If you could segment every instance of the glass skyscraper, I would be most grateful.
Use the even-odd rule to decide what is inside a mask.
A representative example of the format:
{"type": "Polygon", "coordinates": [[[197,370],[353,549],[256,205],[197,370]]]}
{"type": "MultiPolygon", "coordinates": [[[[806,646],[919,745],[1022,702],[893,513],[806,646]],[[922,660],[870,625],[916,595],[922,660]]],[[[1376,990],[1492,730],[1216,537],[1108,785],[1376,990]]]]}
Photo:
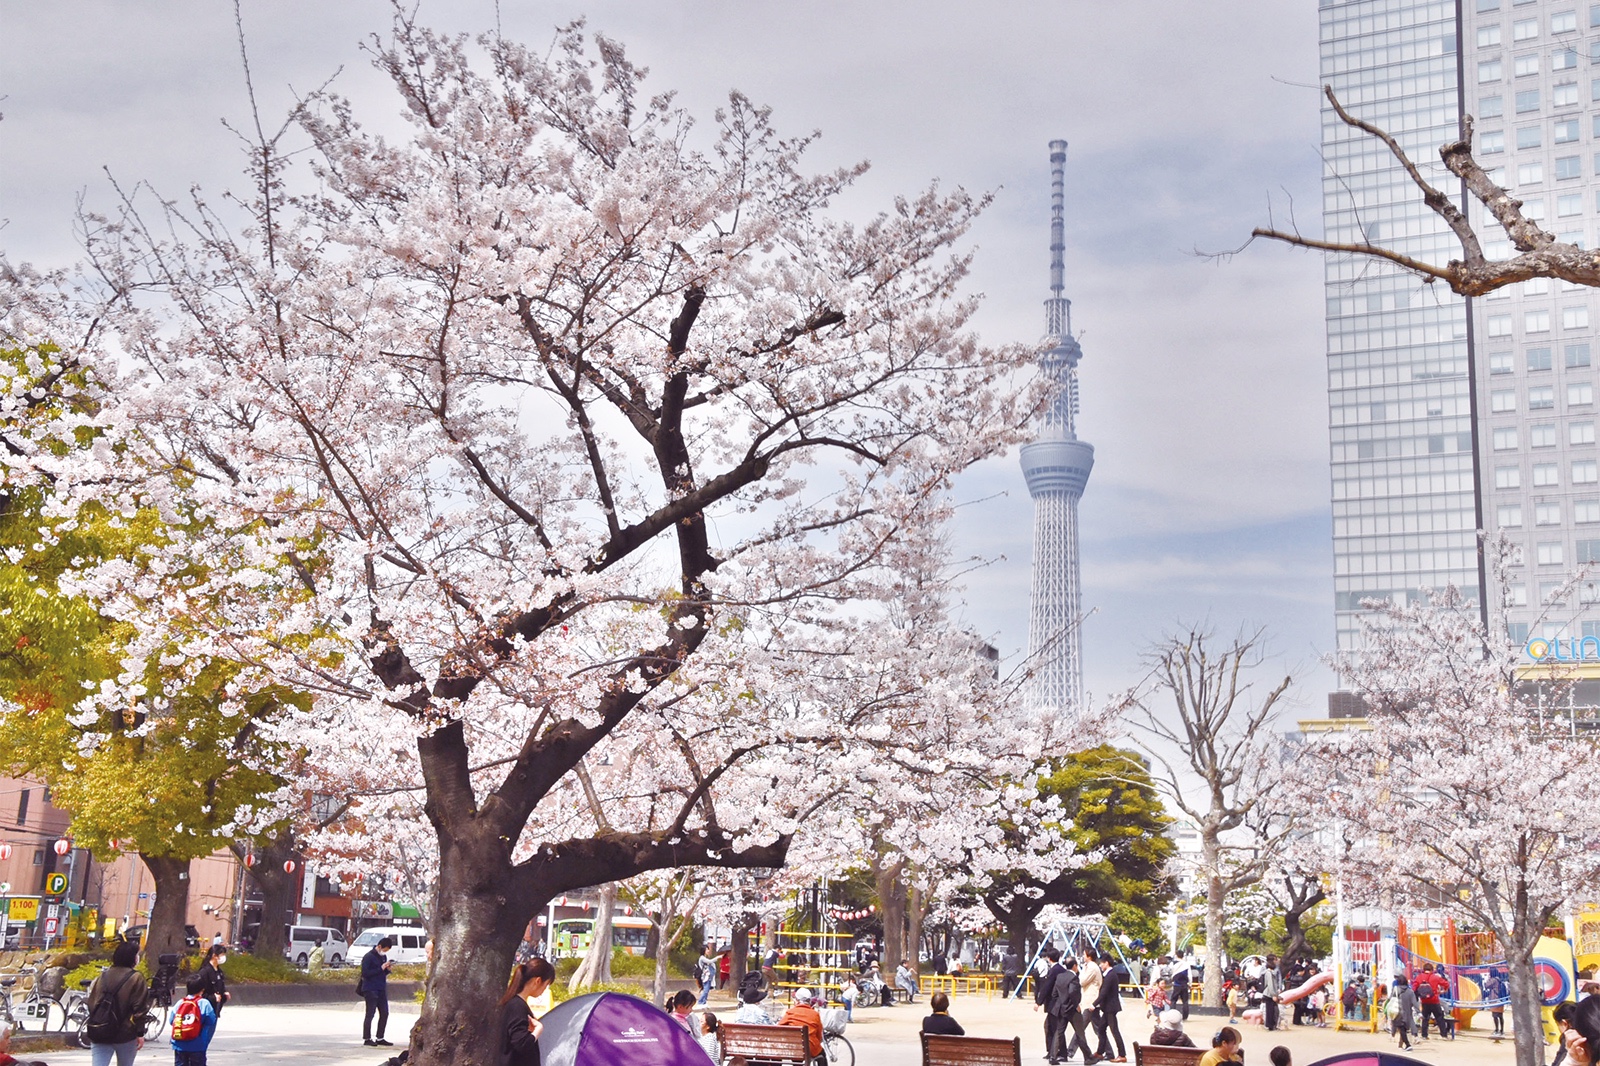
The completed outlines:
{"type": "MultiPolygon", "coordinates": [[[[1508,621],[1513,638],[1600,635],[1600,590],[1588,580],[1564,598],[1556,592],[1583,564],[1600,561],[1600,474],[1595,432],[1594,328],[1600,296],[1595,290],[1539,279],[1469,301],[1378,259],[1329,255],[1326,280],[1336,618],[1340,647],[1354,646],[1362,598],[1415,598],[1420,588],[1454,584],[1474,598],[1479,594],[1476,529],[1506,533],[1521,556],[1510,577],[1508,621]],[[1473,449],[1479,456],[1482,514],[1474,495],[1473,449]]],[[[1321,74],[1350,112],[1391,132],[1433,185],[1459,198],[1461,185],[1439,162],[1438,147],[1459,137],[1463,113],[1475,116],[1475,155],[1524,205],[1524,212],[1562,240],[1592,247],[1600,201],[1600,116],[1588,112],[1600,95],[1600,3],[1542,0],[1320,0],[1321,74]]],[[[1373,243],[1440,264],[1461,256],[1460,246],[1381,142],[1343,124],[1323,102],[1324,224],[1328,240],[1373,243]]],[[[1474,203],[1468,213],[1491,259],[1513,254],[1499,225],[1474,203]]]]}

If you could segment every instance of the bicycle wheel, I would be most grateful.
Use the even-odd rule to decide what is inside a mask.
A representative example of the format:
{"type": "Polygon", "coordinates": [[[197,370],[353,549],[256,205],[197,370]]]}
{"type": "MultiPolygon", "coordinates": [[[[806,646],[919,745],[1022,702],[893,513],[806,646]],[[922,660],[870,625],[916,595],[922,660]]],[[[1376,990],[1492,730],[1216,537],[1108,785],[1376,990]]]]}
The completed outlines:
{"type": "Polygon", "coordinates": [[[824,1051],[829,1066],[854,1066],[855,1058],[853,1047],[845,1036],[837,1034],[825,1034],[823,1042],[824,1051]]]}
{"type": "Polygon", "coordinates": [[[69,1043],[81,1048],[87,1048],[91,1045],[88,1040],[86,1031],[88,1016],[88,1010],[85,1003],[80,1002],[67,1016],[66,1031],[69,1043]]]}
{"type": "Polygon", "coordinates": [[[167,1024],[168,1008],[153,1003],[148,1010],[145,1028],[145,1036],[146,1042],[158,1042],[168,1034],[167,1024]]]}
{"type": "Polygon", "coordinates": [[[59,1032],[64,1028],[66,1015],[63,1006],[55,1000],[31,993],[23,1002],[20,1010],[15,1012],[15,1019],[19,1028],[27,1031],[50,1032],[59,1032]]]}

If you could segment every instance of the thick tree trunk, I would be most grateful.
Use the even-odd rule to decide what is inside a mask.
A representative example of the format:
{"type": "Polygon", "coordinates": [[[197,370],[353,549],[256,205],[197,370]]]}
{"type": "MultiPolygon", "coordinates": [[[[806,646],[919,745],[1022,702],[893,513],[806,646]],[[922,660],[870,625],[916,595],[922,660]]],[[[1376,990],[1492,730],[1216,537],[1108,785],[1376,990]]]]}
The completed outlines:
{"type": "Polygon", "coordinates": [[[1327,897],[1323,891],[1316,891],[1302,901],[1287,909],[1285,915],[1286,943],[1280,957],[1286,963],[1311,955],[1303,924],[1303,917],[1327,897]]]}
{"type": "Polygon", "coordinates": [[[495,1005],[506,988],[518,943],[530,919],[547,905],[549,899],[537,899],[512,891],[513,870],[503,843],[464,833],[452,839],[441,839],[439,889],[432,930],[436,956],[419,1019],[412,1031],[409,1062],[421,1066],[497,1066],[500,1051],[499,1033],[493,1023],[495,1005]]]}
{"type": "Polygon", "coordinates": [[[250,954],[262,958],[281,959],[284,955],[287,927],[292,924],[297,884],[295,875],[285,871],[284,862],[293,861],[298,865],[303,861],[295,851],[291,834],[286,830],[253,849],[255,864],[247,870],[247,876],[255,885],[262,901],[261,922],[256,938],[250,949],[250,954]]]}
{"type": "Polygon", "coordinates": [[[154,879],[155,893],[143,956],[150,972],[155,973],[160,955],[169,953],[184,954],[187,950],[185,943],[185,919],[187,912],[190,883],[188,878],[189,860],[140,853],[140,857],[154,879]]]}
{"type": "Polygon", "coordinates": [[[747,970],[749,951],[749,930],[756,920],[756,916],[748,913],[736,919],[730,942],[729,977],[728,988],[737,989],[747,970]]]}
{"type": "Polygon", "coordinates": [[[1225,885],[1219,871],[1220,847],[1215,837],[1203,838],[1203,858],[1206,868],[1207,903],[1205,923],[1205,969],[1202,992],[1202,1004],[1209,1008],[1222,1008],[1222,951],[1224,936],[1225,885]]]}
{"type": "Polygon", "coordinates": [[[884,951],[881,968],[886,978],[892,981],[893,970],[906,955],[904,933],[906,914],[906,890],[900,879],[903,866],[903,862],[897,862],[887,867],[876,867],[875,872],[875,884],[884,930],[884,951]]]}
{"type": "Polygon", "coordinates": [[[910,960],[913,970],[920,974],[920,960],[923,929],[926,917],[927,905],[925,896],[920,888],[913,887],[910,893],[910,901],[908,911],[909,941],[907,955],[910,960]]]}
{"type": "Polygon", "coordinates": [[[651,1001],[659,1006],[664,1005],[669,963],[669,956],[671,944],[674,938],[669,933],[671,927],[669,921],[662,921],[662,934],[658,937],[655,953],[655,967],[652,982],[651,1001]]]}
{"type": "Polygon", "coordinates": [[[1546,1061],[1546,1047],[1541,1012],[1541,988],[1532,957],[1533,948],[1539,936],[1536,931],[1531,937],[1513,938],[1526,940],[1527,946],[1507,944],[1505,950],[1510,1001],[1511,1025],[1516,1066],[1541,1066],[1546,1061]]]}
{"type": "Polygon", "coordinates": [[[614,882],[609,882],[600,889],[600,897],[595,919],[590,949],[574,972],[569,984],[569,994],[577,993],[579,989],[586,989],[598,984],[608,984],[612,981],[613,933],[613,913],[616,896],[616,886],[614,882]]]}

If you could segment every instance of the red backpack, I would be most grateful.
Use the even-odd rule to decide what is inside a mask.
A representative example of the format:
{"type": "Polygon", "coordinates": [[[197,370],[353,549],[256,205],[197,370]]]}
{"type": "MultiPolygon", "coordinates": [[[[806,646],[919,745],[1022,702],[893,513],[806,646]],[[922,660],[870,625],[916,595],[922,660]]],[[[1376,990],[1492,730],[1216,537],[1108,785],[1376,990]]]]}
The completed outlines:
{"type": "Polygon", "coordinates": [[[174,1008],[171,1035],[173,1041],[186,1041],[198,1038],[203,1031],[203,1019],[199,995],[187,996],[174,1008]]]}

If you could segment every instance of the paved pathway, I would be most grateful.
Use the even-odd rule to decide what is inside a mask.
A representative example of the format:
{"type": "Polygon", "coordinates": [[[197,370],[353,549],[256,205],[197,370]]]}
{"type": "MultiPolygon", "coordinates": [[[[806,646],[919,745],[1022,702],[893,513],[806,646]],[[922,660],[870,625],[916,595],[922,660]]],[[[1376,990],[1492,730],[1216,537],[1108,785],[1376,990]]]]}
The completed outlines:
{"type": "MultiPolygon", "coordinates": [[[[226,1010],[208,1056],[208,1066],[273,1066],[292,1061],[298,1066],[377,1066],[404,1045],[417,1013],[413,1004],[396,1005],[391,1012],[388,1035],[396,1048],[365,1048],[360,1041],[362,1005],[352,997],[343,996],[316,1006],[233,1006],[226,1010]]],[[[859,1009],[847,1035],[857,1050],[857,1066],[921,1066],[917,1033],[927,1008],[921,1004],[859,1009]]],[[[957,996],[950,1011],[973,1036],[1023,1037],[1023,1062],[1029,1066],[1044,1062],[1041,1016],[1029,1004],[977,996],[957,996]]],[[[1304,1064],[1337,1052],[1393,1048],[1392,1039],[1376,1035],[1298,1026],[1271,1035],[1258,1028],[1244,1026],[1246,1060],[1265,1065],[1269,1048],[1280,1043],[1290,1048],[1295,1063],[1304,1064]]],[[[1442,1066],[1508,1066],[1515,1061],[1510,1041],[1496,1045],[1484,1035],[1470,1034],[1452,1042],[1433,1041],[1420,1044],[1413,1057],[1442,1066]]],[[[1131,1000],[1123,1015],[1126,1040],[1147,1038],[1150,1024],[1131,1000]]],[[[163,1042],[145,1046],[135,1066],[171,1066],[171,1049],[163,1042]]],[[[53,1066],[88,1066],[88,1051],[52,1052],[44,1057],[53,1066]]],[[[1195,1016],[1187,1028],[1197,1043],[1208,1043],[1217,1020],[1195,1016]]]]}

